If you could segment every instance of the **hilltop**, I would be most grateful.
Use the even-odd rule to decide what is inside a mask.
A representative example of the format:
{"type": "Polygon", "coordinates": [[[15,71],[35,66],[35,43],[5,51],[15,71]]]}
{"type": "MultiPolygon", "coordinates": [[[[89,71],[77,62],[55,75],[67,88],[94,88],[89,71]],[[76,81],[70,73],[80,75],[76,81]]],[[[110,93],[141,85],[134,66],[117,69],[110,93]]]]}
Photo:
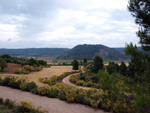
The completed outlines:
{"type": "Polygon", "coordinates": [[[62,55],[57,58],[58,59],[81,59],[85,58],[89,59],[93,59],[94,56],[97,55],[101,56],[103,59],[108,59],[117,60],[126,59],[126,56],[118,51],[112,48],[106,47],[108,46],[100,45],[101,44],[97,45],[89,45],[86,44],[82,45],[78,45],[73,48],[70,50],[66,52],[62,55]]]}

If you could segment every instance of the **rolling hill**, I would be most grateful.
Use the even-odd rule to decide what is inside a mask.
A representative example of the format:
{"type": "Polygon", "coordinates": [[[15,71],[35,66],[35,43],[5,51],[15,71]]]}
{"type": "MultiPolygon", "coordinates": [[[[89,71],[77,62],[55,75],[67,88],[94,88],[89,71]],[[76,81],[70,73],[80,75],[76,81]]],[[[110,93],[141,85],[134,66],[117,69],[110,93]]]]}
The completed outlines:
{"type": "Polygon", "coordinates": [[[0,55],[7,54],[12,56],[16,56],[31,57],[57,57],[61,55],[65,52],[69,50],[70,49],[64,48],[30,48],[28,49],[0,49],[0,55]]]}
{"type": "Polygon", "coordinates": [[[82,45],[78,45],[73,48],[70,50],[66,52],[62,55],[57,58],[58,59],[81,59],[85,58],[89,59],[93,59],[94,56],[97,55],[101,56],[103,59],[108,59],[117,60],[126,59],[126,56],[118,51],[112,48],[106,47],[108,46],[100,45],[89,45],[86,44],[82,45]]]}

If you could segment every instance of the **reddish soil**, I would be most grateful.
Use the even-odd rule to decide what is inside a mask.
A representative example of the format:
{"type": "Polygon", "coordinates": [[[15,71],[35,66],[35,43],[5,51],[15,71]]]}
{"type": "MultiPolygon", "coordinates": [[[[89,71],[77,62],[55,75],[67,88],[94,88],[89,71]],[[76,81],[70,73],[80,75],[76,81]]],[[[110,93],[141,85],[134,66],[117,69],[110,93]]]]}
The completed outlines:
{"type": "Polygon", "coordinates": [[[8,67],[7,68],[6,67],[4,71],[9,73],[13,73],[13,70],[16,68],[21,68],[23,67],[19,64],[9,63],[7,63],[8,67]]]}

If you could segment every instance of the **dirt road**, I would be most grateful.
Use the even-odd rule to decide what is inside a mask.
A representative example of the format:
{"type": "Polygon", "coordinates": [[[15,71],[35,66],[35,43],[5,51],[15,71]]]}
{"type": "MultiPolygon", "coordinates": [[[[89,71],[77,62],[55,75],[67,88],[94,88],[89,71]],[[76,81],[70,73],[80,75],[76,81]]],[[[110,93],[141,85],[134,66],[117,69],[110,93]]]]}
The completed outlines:
{"type": "Polygon", "coordinates": [[[25,100],[31,102],[32,102],[33,105],[38,106],[42,106],[42,108],[47,110],[50,113],[104,113],[104,111],[100,110],[96,110],[96,112],[93,108],[85,106],[86,105],[76,104],[70,104],[64,101],[58,100],[60,99],[50,98],[44,97],[32,94],[28,92],[24,92],[19,90],[12,89],[7,87],[0,86],[0,97],[2,97],[4,99],[8,98],[12,100],[16,100],[16,102],[20,102],[21,100],[25,100]]]}

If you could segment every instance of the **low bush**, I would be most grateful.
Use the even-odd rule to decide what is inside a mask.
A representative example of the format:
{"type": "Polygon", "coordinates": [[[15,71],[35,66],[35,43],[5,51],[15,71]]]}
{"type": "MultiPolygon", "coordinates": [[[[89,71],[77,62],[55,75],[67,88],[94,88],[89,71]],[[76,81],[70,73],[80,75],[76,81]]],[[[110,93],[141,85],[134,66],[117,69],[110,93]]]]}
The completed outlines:
{"type": "Polygon", "coordinates": [[[32,89],[36,89],[37,87],[37,86],[33,81],[28,83],[27,84],[27,89],[25,90],[29,91],[32,91],[32,89]]]}
{"type": "Polygon", "coordinates": [[[10,109],[12,109],[14,106],[15,101],[12,101],[8,99],[7,98],[4,102],[5,105],[10,109]]]}
{"type": "Polygon", "coordinates": [[[2,85],[7,86],[9,86],[9,84],[13,79],[13,77],[7,76],[9,77],[5,77],[2,82],[2,85]]]}
{"type": "Polygon", "coordinates": [[[80,80],[76,82],[76,85],[83,86],[85,86],[85,82],[82,80],[80,80]]]}
{"type": "Polygon", "coordinates": [[[55,98],[53,97],[58,97],[59,92],[60,94],[60,89],[55,85],[50,87],[50,91],[48,95],[48,97],[55,98]]]}
{"type": "Polygon", "coordinates": [[[12,71],[16,74],[23,74],[23,70],[18,68],[16,68],[12,71]]]}
{"type": "Polygon", "coordinates": [[[44,96],[48,96],[50,92],[50,86],[48,85],[44,85],[46,86],[38,87],[37,91],[39,95],[44,96]]]}

